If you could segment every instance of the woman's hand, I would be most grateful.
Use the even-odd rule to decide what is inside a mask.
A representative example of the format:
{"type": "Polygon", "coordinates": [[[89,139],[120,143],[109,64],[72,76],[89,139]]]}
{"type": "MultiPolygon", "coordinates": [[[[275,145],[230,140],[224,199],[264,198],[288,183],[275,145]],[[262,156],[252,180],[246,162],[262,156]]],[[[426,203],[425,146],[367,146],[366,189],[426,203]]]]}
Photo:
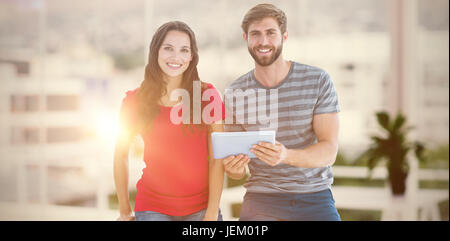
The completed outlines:
{"type": "Polygon", "coordinates": [[[222,160],[224,167],[224,169],[228,176],[233,179],[238,180],[245,176],[245,165],[248,164],[251,159],[246,155],[242,155],[234,156],[229,156],[223,159],[222,160]]]}
{"type": "Polygon", "coordinates": [[[218,217],[218,210],[214,211],[210,211],[210,209],[207,209],[205,213],[205,215],[203,219],[203,221],[217,221],[218,217]]]}
{"type": "Polygon", "coordinates": [[[118,221],[134,221],[135,219],[135,217],[131,214],[133,213],[128,213],[130,214],[121,214],[117,220],[118,221]]]}
{"type": "Polygon", "coordinates": [[[205,216],[203,219],[203,221],[217,221],[218,217],[217,219],[217,216],[213,217],[215,216],[205,216]]]}

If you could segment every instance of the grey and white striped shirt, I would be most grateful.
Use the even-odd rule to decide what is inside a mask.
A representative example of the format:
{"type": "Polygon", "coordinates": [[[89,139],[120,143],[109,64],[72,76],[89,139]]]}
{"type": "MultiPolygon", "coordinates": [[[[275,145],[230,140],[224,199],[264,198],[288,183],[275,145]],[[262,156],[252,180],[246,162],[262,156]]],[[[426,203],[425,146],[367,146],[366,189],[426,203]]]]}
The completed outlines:
{"type": "MultiPolygon", "coordinates": [[[[327,72],[319,68],[298,63],[292,62],[288,75],[278,86],[267,88],[256,81],[253,70],[234,81],[227,89],[232,91],[239,90],[245,91],[253,89],[258,94],[267,90],[265,103],[261,103],[256,94],[248,96],[245,101],[234,104],[232,109],[226,110],[233,113],[233,124],[225,124],[225,131],[239,131],[276,130],[276,139],[288,148],[295,149],[305,148],[318,142],[312,127],[313,116],[319,114],[340,112],[337,95],[333,82],[327,72]],[[268,107],[278,107],[277,115],[269,115],[269,108],[266,111],[267,116],[275,116],[276,120],[272,120],[277,125],[262,124],[258,121],[252,122],[250,117],[255,115],[258,105],[264,105],[268,107]],[[269,90],[278,90],[277,101],[271,100],[269,90]],[[257,102],[256,109],[253,103],[257,102]]],[[[269,193],[306,193],[322,191],[330,187],[333,182],[331,167],[313,168],[303,168],[282,164],[272,167],[254,157],[249,164],[250,176],[244,185],[248,192],[269,193]]]]}

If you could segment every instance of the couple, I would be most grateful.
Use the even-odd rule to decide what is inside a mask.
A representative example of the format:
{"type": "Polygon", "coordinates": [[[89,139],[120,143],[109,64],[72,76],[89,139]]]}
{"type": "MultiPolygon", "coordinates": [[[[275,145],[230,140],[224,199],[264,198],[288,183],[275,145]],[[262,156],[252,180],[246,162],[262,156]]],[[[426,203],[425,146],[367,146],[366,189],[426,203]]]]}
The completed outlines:
{"type": "MultiPolygon", "coordinates": [[[[275,144],[261,143],[253,146],[251,150],[257,158],[250,159],[247,155],[230,156],[223,159],[213,159],[210,132],[259,130],[258,124],[250,125],[238,123],[222,125],[226,113],[216,115],[211,124],[173,124],[170,120],[171,108],[183,103],[170,99],[170,93],[176,89],[185,89],[193,97],[193,82],[200,79],[197,71],[198,55],[194,33],[185,23],[175,21],[164,24],[156,31],[151,43],[148,63],[145,69],[145,78],[140,87],[127,93],[122,103],[120,114],[121,128],[114,155],[114,176],[120,211],[119,220],[213,221],[222,219],[219,207],[225,172],[231,179],[242,179],[245,175],[245,167],[247,163],[251,175],[244,185],[247,190],[243,202],[240,220],[250,221],[301,220],[340,220],[330,189],[333,179],[331,168],[338,150],[339,107],[333,83],[328,74],[319,68],[284,60],[281,54],[283,44],[288,37],[286,16],[283,11],[270,4],[259,4],[248,11],[242,22],[243,37],[255,62],[255,69],[240,77],[230,85],[228,89],[278,89],[278,124],[275,144]],[[135,135],[141,135],[144,141],[144,159],[146,166],[138,183],[135,201],[134,216],[130,206],[128,188],[128,152],[131,141],[135,135]]],[[[210,84],[201,82],[201,91],[215,91],[214,98],[220,98],[218,91],[210,84]]],[[[225,110],[222,101],[216,100],[201,101],[202,108],[213,103],[225,110]]],[[[191,104],[190,119],[194,112],[191,104]]],[[[248,108],[243,109],[248,115],[248,108]]]]}

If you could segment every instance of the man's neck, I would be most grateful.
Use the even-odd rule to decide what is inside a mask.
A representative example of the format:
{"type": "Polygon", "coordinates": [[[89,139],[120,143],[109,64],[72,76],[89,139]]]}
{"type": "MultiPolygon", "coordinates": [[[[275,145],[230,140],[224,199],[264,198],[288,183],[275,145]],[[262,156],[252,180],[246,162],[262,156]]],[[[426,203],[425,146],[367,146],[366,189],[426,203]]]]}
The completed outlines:
{"type": "Polygon", "coordinates": [[[255,64],[255,72],[254,70],[255,77],[259,83],[266,87],[272,87],[276,86],[282,82],[286,77],[289,72],[292,63],[290,61],[286,61],[280,56],[275,62],[268,66],[262,66],[256,63],[255,64]]]}

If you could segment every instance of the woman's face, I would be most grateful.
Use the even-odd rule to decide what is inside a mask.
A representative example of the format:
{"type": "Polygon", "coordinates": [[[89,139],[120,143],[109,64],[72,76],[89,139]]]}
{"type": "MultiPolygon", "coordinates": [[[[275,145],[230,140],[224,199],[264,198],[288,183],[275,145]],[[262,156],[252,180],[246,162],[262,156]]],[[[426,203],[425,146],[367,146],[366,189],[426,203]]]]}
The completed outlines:
{"type": "Polygon", "coordinates": [[[188,67],[192,58],[190,39],[186,33],[178,31],[172,30],[167,33],[158,53],[158,63],[162,71],[168,76],[172,77],[176,77],[181,76],[188,67]]]}

